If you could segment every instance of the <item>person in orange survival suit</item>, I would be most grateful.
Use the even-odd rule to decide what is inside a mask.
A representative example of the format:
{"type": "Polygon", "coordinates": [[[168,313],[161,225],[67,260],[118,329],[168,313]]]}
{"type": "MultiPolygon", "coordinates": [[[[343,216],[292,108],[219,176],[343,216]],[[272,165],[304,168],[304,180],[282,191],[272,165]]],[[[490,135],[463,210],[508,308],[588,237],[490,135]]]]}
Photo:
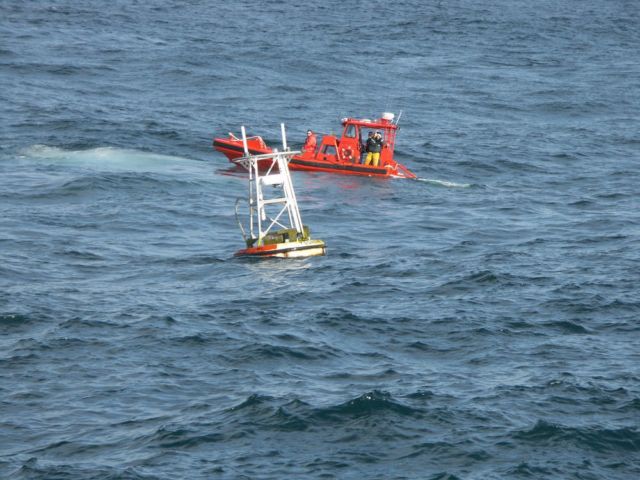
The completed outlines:
{"type": "Polygon", "coordinates": [[[302,151],[304,155],[312,155],[315,151],[317,143],[317,139],[315,135],[312,130],[307,130],[307,137],[303,146],[302,151]]]}

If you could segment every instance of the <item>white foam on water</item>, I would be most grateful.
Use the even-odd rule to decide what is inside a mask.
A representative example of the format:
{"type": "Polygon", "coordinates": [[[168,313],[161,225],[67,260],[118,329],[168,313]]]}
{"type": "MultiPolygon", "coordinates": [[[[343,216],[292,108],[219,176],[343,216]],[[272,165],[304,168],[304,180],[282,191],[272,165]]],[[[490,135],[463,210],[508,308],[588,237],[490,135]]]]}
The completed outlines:
{"type": "Polygon", "coordinates": [[[435,185],[437,185],[449,188],[467,188],[471,187],[471,184],[463,184],[436,179],[420,178],[416,178],[417,181],[423,182],[435,185]]]}
{"type": "Polygon", "coordinates": [[[123,149],[111,147],[101,147],[84,150],[69,150],[43,145],[34,145],[20,151],[20,159],[34,160],[38,162],[53,164],[75,166],[100,171],[121,171],[175,174],[211,173],[211,166],[205,162],[186,158],[159,154],[131,149],[123,149]]]}

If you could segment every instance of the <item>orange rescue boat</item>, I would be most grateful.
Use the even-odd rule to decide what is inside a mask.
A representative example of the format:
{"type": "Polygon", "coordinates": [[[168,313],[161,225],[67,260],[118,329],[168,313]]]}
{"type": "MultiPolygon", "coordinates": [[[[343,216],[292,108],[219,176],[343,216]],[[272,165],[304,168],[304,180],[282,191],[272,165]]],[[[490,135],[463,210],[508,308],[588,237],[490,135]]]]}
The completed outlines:
{"type": "MultiPolygon", "coordinates": [[[[398,125],[398,121],[394,122],[394,114],[386,112],[377,120],[349,118],[342,119],[343,130],[340,137],[328,134],[324,135],[315,149],[303,151],[299,154],[292,157],[289,162],[289,168],[293,170],[316,171],[352,175],[416,179],[416,175],[404,166],[393,159],[398,125]],[[382,136],[382,148],[380,154],[378,166],[364,164],[365,151],[364,142],[369,131],[379,131],[382,136]]],[[[231,161],[245,155],[243,141],[230,132],[227,138],[214,138],[213,147],[224,154],[231,161]]],[[[246,139],[250,155],[270,154],[274,151],[258,136],[253,136],[246,139]]],[[[269,165],[266,161],[263,167],[268,169],[269,165]]]]}

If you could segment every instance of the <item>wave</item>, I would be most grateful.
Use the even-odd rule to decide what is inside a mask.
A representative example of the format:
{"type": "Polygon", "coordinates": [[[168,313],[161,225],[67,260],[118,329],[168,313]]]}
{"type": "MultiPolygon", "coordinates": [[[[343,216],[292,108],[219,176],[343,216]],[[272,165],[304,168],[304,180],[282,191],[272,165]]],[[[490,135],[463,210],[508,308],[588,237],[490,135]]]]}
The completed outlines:
{"type": "Polygon", "coordinates": [[[155,263],[165,264],[175,266],[186,266],[209,265],[228,262],[228,260],[209,254],[195,254],[193,255],[189,255],[178,257],[162,258],[155,261],[155,263]]]}
{"type": "Polygon", "coordinates": [[[620,411],[640,411],[640,398],[634,398],[634,399],[628,402],[620,408],[620,411]]]}
{"type": "Polygon", "coordinates": [[[599,426],[589,427],[569,427],[540,420],[531,429],[515,433],[513,437],[518,440],[536,444],[558,444],[568,442],[599,452],[618,452],[623,451],[640,452],[640,432],[634,427],[624,427],[616,429],[603,428],[599,426]]]}
{"type": "Polygon", "coordinates": [[[322,345],[318,346],[307,344],[292,346],[277,345],[262,343],[243,348],[239,355],[232,357],[232,364],[239,361],[248,362],[255,362],[278,361],[286,359],[298,362],[339,357],[338,351],[334,348],[327,345],[322,345]]]}
{"type": "Polygon", "coordinates": [[[451,474],[447,472],[441,472],[428,477],[428,479],[426,480],[462,480],[457,475],[451,474]]]}
{"type": "Polygon", "coordinates": [[[565,372],[562,376],[552,378],[541,384],[527,385],[506,385],[497,388],[502,393],[507,392],[512,389],[518,392],[526,391],[535,392],[535,394],[564,392],[567,396],[571,396],[575,398],[579,396],[586,398],[597,403],[612,403],[618,400],[626,399],[630,394],[629,390],[621,387],[613,388],[592,382],[582,383],[578,382],[573,375],[565,372]]]}
{"type": "Polygon", "coordinates": [[[339,405],[316,410],[314,413],[314,417],[325,420],[337,420],[341,417],[356,417],[376,415],[382,415],[390,413],[405,416],[417,416],[421,414],[421,410],[407,406],[393,399],[389,393],[377,390],[373,390],[339,405]]]}
{"type": "Polygon", "coordinates": [[[463,276],[446,282],[440,285],[434,286],[431,293],[442,294],[452,294],[469,292],[478,288],[494,286],[498,285],[505,286],[516,284],[517,285],[521,283],[520,278],[507,273],[499,273],[488,270],[482,270],[475,272],[470,272],[463,276]]]}
{"type": "Polygon", "coordinates": [[[36,320],[33,317],[17,313],[4,313],[0,315],[0,326],[12,327],[21,326],[25,325],[30,324],[36,320]]]}
{"type": "Polygon", "coordinates": [[[171,427],[162,427],[154,434],[154,440],[159,448],[180,448],[184,449],[201,445],[220,442],[225,440],[226,436],[222,433],[216,432],[198,434],[188,429],[178,427],[174,429],[171,427]]]}
{"type": "Polygon", "coordinates": [[[32,457],[13,473],[11,478],[24,479],[44,479],[71,480],[81,478],[91,480],[103,479],[108,480],[149,480],[149,475],[137,473],[134,468],[130,467],[123,468],[119,467],[112,467],[89,465],[74,465],[61,463],[56,465],[46,462],[38,465],[38,458],[32,457]]]}
{"type": "Polygon", "coordinates": [[[589,334],[593,332],[583,326],[571,321],[552,321],[542,324],[546,326],[559,329],[561,332],[571,334],[589,334]]]}
{"type": "MultiPolygon", "coordinates": [[[[284,402],[274,397],[256,394],[251,395],[238,405],[229,408],[223,412],[226,424],[238,424],[246,427],[252,425],[274,430],[287,431],[300,431],[315,427],[331,425],[338,425],[343,426],[351,421],[356,422],[362,419],[371,417],[390,421],[401,418],[413,419],[423,416],[423,411],[406,405],[393,398],[389,393],[377,390],[373,390],[340,404],[323,407],[314,407],[303,401],[296,399],[284,402]]],[[[201,434],[194,435],[190,432],[183,432],[187,437],[201,436],[201,434]]],[[[166,441],[166,435],[161,438],[166,441]]]]}
{"type": "Polygon", "coordinates": [[[236,411],[264,404],[274,399],[270,396],[256,394],[252,394],[244,401],[238,405],[230,408],[229,411],[236,411]]]}
{"type": "Polygon", "coordinates": [[[540,478],[548,476],[553,473],[551,469],[546,468],[535,465],[530,465],[529,463],[523,462],[515,467],[508,470],[507,473],[511,476],[515,477],[534,478],[540,478]]]}
{"type": "Polygon", "coordinates": [[[34,325],[46,323],[49,319],[49,318],[41,314],[23,314],[15,312],[6,312],[4,313],[0,313],[0,334],[14,333],[26,331],[33,329],[34,325]]]}

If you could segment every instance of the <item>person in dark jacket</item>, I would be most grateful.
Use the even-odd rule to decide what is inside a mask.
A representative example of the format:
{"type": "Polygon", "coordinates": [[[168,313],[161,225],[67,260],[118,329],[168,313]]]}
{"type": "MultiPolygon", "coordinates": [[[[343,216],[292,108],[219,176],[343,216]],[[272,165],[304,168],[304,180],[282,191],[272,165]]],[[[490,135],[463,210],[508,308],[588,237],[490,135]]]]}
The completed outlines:
{"type": "Polygon", "coordinates": [[[373,132],[369,132],[369,135],[365,147],[367,154],[365,161],[365,165],[370,165],[378,167],[379,162],[380,154],[382,147],[382,137],[378,131],[375,135],[373,132]]]}

